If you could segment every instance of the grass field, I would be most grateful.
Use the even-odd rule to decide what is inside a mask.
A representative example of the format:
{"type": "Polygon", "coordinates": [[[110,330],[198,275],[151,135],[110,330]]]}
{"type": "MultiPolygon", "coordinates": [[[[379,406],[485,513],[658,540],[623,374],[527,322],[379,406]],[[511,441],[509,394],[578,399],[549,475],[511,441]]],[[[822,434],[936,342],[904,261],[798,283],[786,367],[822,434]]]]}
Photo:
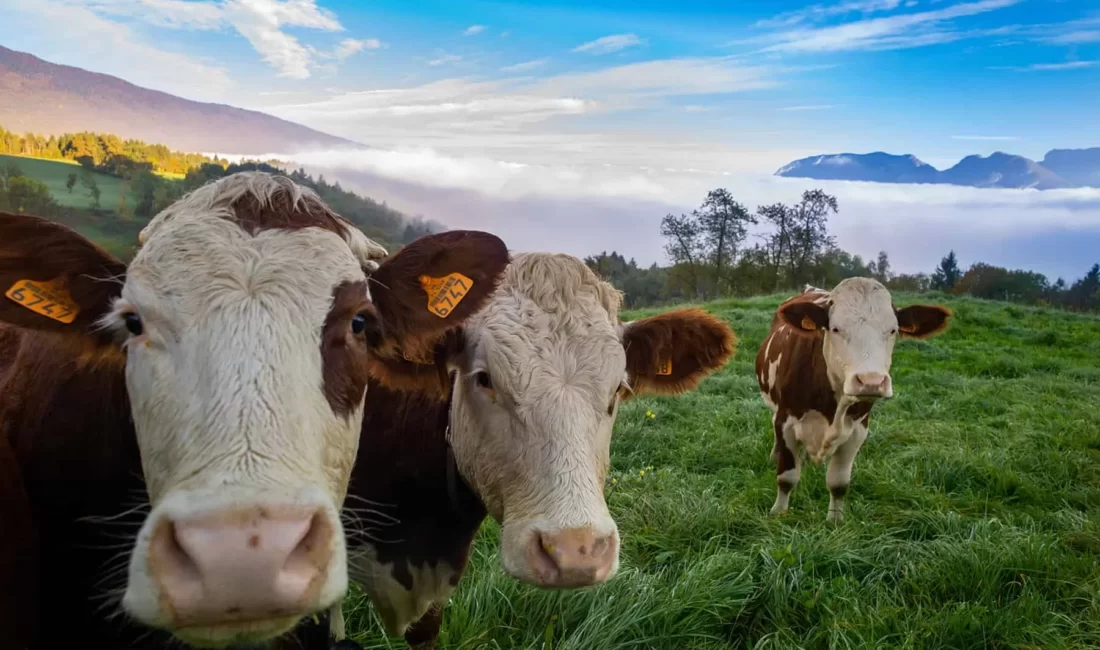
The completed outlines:
{"type": "MultiPolygon", "coordinates": [[[[769,414],[758,393],[751,365],[780,296],[712,303],[707,309],[730,320],[741,339],[737,356],[726,369],[683,398],[638,399],[621,408],[614,439],[607,499],[623,537],[622,570],[609,584],[581,591],[543,592],[504,576],[496,551],[498,528],[490,521],[482,528],[471,567],[447,609],[439,648],[563,649],[876,648],[1097,648],[1100,641],[1100,318],[965,299],[942,299],[956,311],[955,326],[936,340],[899,343],[894,358],[895,399],[876,407],[870,437],[856,460],[845,523],[837,528],[824,522],[828,501],[823,468],[806,464],[786,517],[768,516],[775,494],[769,414]]],[[[384,638],[368,602],[356,597],[345,606],[351,635],[369,648],[404,648],[402,640],[384,638]]],[[[899,305],[912,304],[914,296],[895,296],[899,305]]]]}
{"type": "MultiPolygon", "coordinates": [[[[93,208],[93,201],[87,190],[79,181],[70,193],[66,187],[66,183],[70,174],[77,174],[79,179],[83,168],[75,162],[64,160],[51,160],[19,156],[0,155],[0,166],[9,161],[15,164],[29,177],[40,181],[47,185],[55,201],[61,206],[85,209],[93,208]]],[[[118,211],[121,197],[122,185],[121,179],[106,174],[91,172],[101,193],[100,205],[103,210],[118,211]]],[[[132,208],[136,200],[132,195],[126,197],[128,205],[132,208]]]]}

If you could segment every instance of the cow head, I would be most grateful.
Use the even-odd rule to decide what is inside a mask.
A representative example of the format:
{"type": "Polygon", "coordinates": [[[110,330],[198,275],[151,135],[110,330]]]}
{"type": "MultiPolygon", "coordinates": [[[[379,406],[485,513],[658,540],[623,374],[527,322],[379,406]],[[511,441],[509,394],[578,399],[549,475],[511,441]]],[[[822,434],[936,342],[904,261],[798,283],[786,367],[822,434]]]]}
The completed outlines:
{"type": "Polygon", "coordinates": [[[894,346],[898,337],[927,338],[937,335],[946,329],[951,312],[944,307],[932,305],[917,305],[896,309],[885,286],[872,278],[850,278],[842,281],[829,293],[809,286],[800,297],[783,305],[778,313],[796,333],[812,337],[823,331],[823,350],[829,376],[835,390],[846,397],[862,400],[875,400],[894,396],[890,371],[894,346]]]}
{"type": "MultiPolygon", "coordinates": [[[[617,571],[619,548],[618,530],[607,508],[603,490],[609,462],[610,439],[620,401],[641,394],[677,394],[690,390],[732,357],[736,337],[726,324],[700,310],[682,309],[631,322],[619,322],[621,295],[574,257],[530,252],[516,255],[487,305],[468,320],[446,352],[454,377],[450,423],[452,445],[460,472],[502,527],[501,550],[504,571],[518,579],[543,587],[577,587],[604,582],[617,571]]],[[[388,369],[380,378],[391,383],[399,381],[388,369]]],[[[425,376],[426,390],[432,386],[430,374],[425,376]]]]}
{"type": "Polygon", "coordinates": [[[452,232],[425,237],[380,264],[386,251],[328,209],[316,194],[284,177],[241,172],[196,189],[156,216],[142,232],[140,249],[128,267],[70,229],[34,217],[0,214],[0,321],[83,340],[84,358],[117,365],[124,371],[151,509],[133,545],[123,608],[141,623],[172,631],[182,642],[211,647],[264,641],[288,631],[303,616],[327,609],[344,598],[347,582],[345,543],[339,515],[358,446],[369,355],[444,334],[477,308],[492,291],[508,259],[500,239],[482,232],[452,232]],[[440,295],[440,286],[458,277],[465,285],[463,294],[440,295]]]}

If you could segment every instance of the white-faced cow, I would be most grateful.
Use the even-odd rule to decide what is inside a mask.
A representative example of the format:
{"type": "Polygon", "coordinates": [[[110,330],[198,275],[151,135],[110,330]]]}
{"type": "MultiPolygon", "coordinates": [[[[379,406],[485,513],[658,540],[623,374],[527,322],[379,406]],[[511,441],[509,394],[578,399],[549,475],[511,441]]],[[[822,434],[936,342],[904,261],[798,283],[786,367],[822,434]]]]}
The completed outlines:
{"type": "Polygon", "coordinates": [[[3,575],[34,584],[0,585],[0,597],[33,613],[2,636],[99,648],[150,647],[159,639],[212,647],[263,642],[283,635],[303,618],[339,605],[347,588],[346,544],[340,514],[359,445],[369,356],[378,351],[437,339],[477,309],[492,292],[509,258],[502,240],[485,232],[457,231],[424,237],[378,265],[385,251],[326,206],[316,194],[284,177],[242,172],[196,189],[155,217],[143,231],[135,258],[126,266],[69,228],[31,216],[0,213],[0,322],[24,329],[19,336],[0,335],[7,372],[0,390],[0,488],[16,500],[0,508],[5,548],[37,548],[33,572],[0,565],[3,575]],[[125,584],[121,605],[127,615],[152,631],[147,638],[126,620],[109,619],[110,608],[96,608],[110,587],[125,584]],[[127,561],[114,582],[100,580],[105,547],[127,561]],[[128,507],[145,502],[139,532],[110,526],[126,518],[128,507]]]}
{"type": "Polygon", "coordinates": [[[827,521],[841,522],[854,459],[867,437],[871,410],[876,401],[893,397],[894,389],[890,373],[893,350],[898,337],[928,338],[945,331],[951,312],[942,306],[913,305],[897,310],[886,287],[870,278],[852,278],[841,281],[831,292],[807,286],[802,293],[779,305],[769,333],[759,348],[755,369],[762,397],[773,412],[774,444],[771,457],[777,464],[777,496],[771,512],[780,515],[788,510],[790,494],[800,480],[801,448],[805,449],[814,462],[820,463],[831,454],[825,479],[831,495],[827,521]]]}
{"type": "Polygon", "coordinates": [[[705,377],[728,362],[734,352],[735,336],[724,322],[698,309],[681,309],[630,322],[619,320],[621,294],[574,257],[554,254],[515,254],[492,298],[460,328],[430,349],[405,348],[389,356],[372,356],[372,382],[368,391],[361,454],[351,480],[349,505],[373,503],[375,524],[367,535],[352,535],[359,547],[351,551],[352,578],[362,581],[391,635],[403,634],[410,645],[431,645],[439,631],[442,609],[465,570],[470,544],[487,513],[501,525],[500,556],[505,573],[541,588],[572,588],[604,582],[617,572],[621,540],[603,497],[612,430],[620,401],[639,394],[677,394],[694,389],[705,377]]]}

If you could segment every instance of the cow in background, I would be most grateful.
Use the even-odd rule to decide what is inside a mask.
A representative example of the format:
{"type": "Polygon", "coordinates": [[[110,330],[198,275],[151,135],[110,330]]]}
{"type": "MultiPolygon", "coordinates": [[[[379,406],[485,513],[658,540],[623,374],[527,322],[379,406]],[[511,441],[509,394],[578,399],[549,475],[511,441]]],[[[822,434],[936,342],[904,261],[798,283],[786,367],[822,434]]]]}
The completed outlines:
{"type": "Polygon", "coordinates": [[[540,588],[574,588],[603,583],[618,569],[620,538],[603,496],[612,431],[621,401],[641,394],[684,394],[727,363],[734,353],[735,336],[727,324],[699,309],[679,309],[630,322],[620,320],[621,294],[573,256],[545,253],[515,254],[496,291],[479,311],[433,346],[402,349],[369,358],[372,378],[368,392],[361,452],[349,488],[349,508],[360,507],[370,530],[349,537],[352,578],[363,583],[389,634],[403,635],[410,645],[430,647],[439,633],[443,608],[464,572],[473,539],[487,513],[501,525],[500,556],[505,573],[540,588]]]}
{"type": "Polygon", "coordinates": [[[925,339],[935,336],[946,330],[951,312],[942,306],[916,305],[896,309],[886,286],[871,278],[851,278],[841,281],[831,292],[808,286],[798,295],[779,305],[768,334],[759,347],[755,368],[761,395],[773,412],[774,443],[771,458],[777,465],[777,495],[771,514],[782,514],[788,510],[790,494],[800,479],[802,447],[814,462],[821,463],[830,455],[826,478],[830,499],[827,521],[843,521],[845,497],[850,484],[853,461],[867,437],[871,410],[876,401],[893,397],[894,389],[890,371],[894,346],[899,337],[925,339]]]}
{"type": "Polygon", "coordinates": [[[142,232],[139,251],[128,267],[68,227],[29,216],[0,213],[0,321],[23,331],[0,335],[0,362],[7,365],[0,391],[1,551],[35,549],[22,566],[0,563],[0,611],[21,613],[0,640],[35,648],[72,633],[81,648],[162,647],[178,641],[207,648],[259,643],[282,636],[305,618],[339,606],[347,587],[346,543],[340,514],[361,434],[368,356],[438,338],[479,308],[494,289],[509,256],[501,239],[486,233],[458,231],[423,237],[379,265],[384,250],[330,210],[315,193],[281,176],[241,172],[196,189],[156,216],[142,232]],[[103,575],[104,561],[118,556],[117,573],[103,575]]]}

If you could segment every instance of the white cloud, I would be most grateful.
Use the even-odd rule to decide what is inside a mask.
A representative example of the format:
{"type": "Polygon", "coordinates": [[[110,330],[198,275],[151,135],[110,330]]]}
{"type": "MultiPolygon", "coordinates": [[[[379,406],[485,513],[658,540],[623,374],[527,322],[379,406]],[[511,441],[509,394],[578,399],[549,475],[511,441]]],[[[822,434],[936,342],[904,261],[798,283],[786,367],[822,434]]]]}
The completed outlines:
{"type": "Polygon", "coordinates": [[[835,105],[829,104],[821,104],[819,105],[799,105],[783,107],[776,109],[780,111],[791,112],[812,111],[827,110],[835,108],[835,105]]]}
{"type": "Polygon", "coordinates": [[[1094,67],[1100,64],[1100,60],[1089,60],[1085,61],[1071,61],[1056,63],[1039,63],[1022,66],[990,66],[989,69],[996,70],[1004,70],[1024,72],[1033,71],[1056,71],[1080,69],[1094,67]]]}
{"type": "Polygon", "coordinates": [[[565,74],[543,80],[540,85],[547,92],[574,94],[588,93],[622,95],[638,97],[652,96],[680,96],[731,93],[776,86],[775,71],[764,66],[746,66],[729,57],[687,57],[675,59],[660,59],[607,68],[591,72],[565,74]]]}
{"type": "Polygon", "coordinates": [[[81,34],[81,39],[64,38],[34,52],[52,61],[91,68],[98,72],[120,76],[135,84],[195,99],[208,100],[220,99],[234,84],[225,68],[212,63],[160,48],[146,41],[127,25],[107,19],[87,8],[60,0],[37,0],[34,4],[10,0],[0,0],[0,14],[4,15],[6,28],[29,32],[57,34],[81,34]]]}
{"type": "Polygon", "coordinates": [[[365,50],[375,50],[383,47],[383,43],[377,39],[344,39],[338,45],[332,55],[338,60],[342,61],[359,52],[365,50]]]}
{"type": "Polygon", "coordinates": [[[463,59],[460,55],[448,54],[443,54],[436,58],[428,61],[428,66],[436,66],[459,62],[463,59]]]}
{"type": "Polygon", "coordinates": [[[627,48],[641,45],[644,42],[635,34],[630,33],[605,36],[578,46],[572,49],[573,52],[579,52],[594,54],[605,54],[617,52],[627,48]]]}
{"type": "Polygon", "coordinates": [[[471,25],[464,30],[463,34],[466,36],[470,36],[477,35],[483,32],[488,28],[484,25],[471,25]]]}
{"type": "Polygon", "coordinates": [[[953,135],[950,139],[966,141],[1015,141],[1020,139],[1016,136],[997,136],[975,135],[953,135]]]}
{"type": "Polygon", "coordinates": [[[956,4],[942,9],[856,21],[828,27],[792,29],[750,40],[756,42],[773,43],[764,48],[764,52],[779,52],[796,53],[907,48],[924,46],[979,36],[986,36],[1010,32],[1012,28],[963,31],[957,31],[946,26],[953,19],[986,13],[1017,4],[1023,0],[980,0],[976,2],[956,4]]]}
{"type": "MultiPolygon", "coordinates": [[[[861,0],[831,5],[825,5],[817,4],[797,10],[781,13],[771,18],[758,21],[754,26],[766,28],[775,27],[787,27],[806,22],[817,22],[836,16],[854,13],[868,14],[893,10],[902,5],[902,0],[861,0]]],[[[904,6],[913,6],[916,2],[907,2],[904,6]]]]}
{"type": "Polygon", "coordinates": [[[1052,36],[1042,39],[1045,42],[1058,45],[1068,45],[1100,42],[1100,30],[1080,30],[1052,36]]]}
{"type": "Polygon", "coordinates": [[[544,57],[507,66],[500,68],[501,71],[506,72],[525,72],[545,65],[550,62],[550,57],[544,57]]]}
{"type": "MultiPolygon", "coordinates": [[[[266,63],[276,70],[278,76],[294,79],[308,79],[318,57],[327,58],[314,48],[302,44],[297,37],[287,33],[286,28],[300,28],[339,33],[344,29],[334,13],[318,6],[316,0],[95,0],[59,0],[69,6],[82,8],[101,16],[120,16],[162,27],[211,31],[231,28],[247,40],[266,63]]],[[[376,39],[359,40],[345,39],[337,49],[335,56],[347,51],[346,43],[362,43],[367,50],[376,39]]]]}

